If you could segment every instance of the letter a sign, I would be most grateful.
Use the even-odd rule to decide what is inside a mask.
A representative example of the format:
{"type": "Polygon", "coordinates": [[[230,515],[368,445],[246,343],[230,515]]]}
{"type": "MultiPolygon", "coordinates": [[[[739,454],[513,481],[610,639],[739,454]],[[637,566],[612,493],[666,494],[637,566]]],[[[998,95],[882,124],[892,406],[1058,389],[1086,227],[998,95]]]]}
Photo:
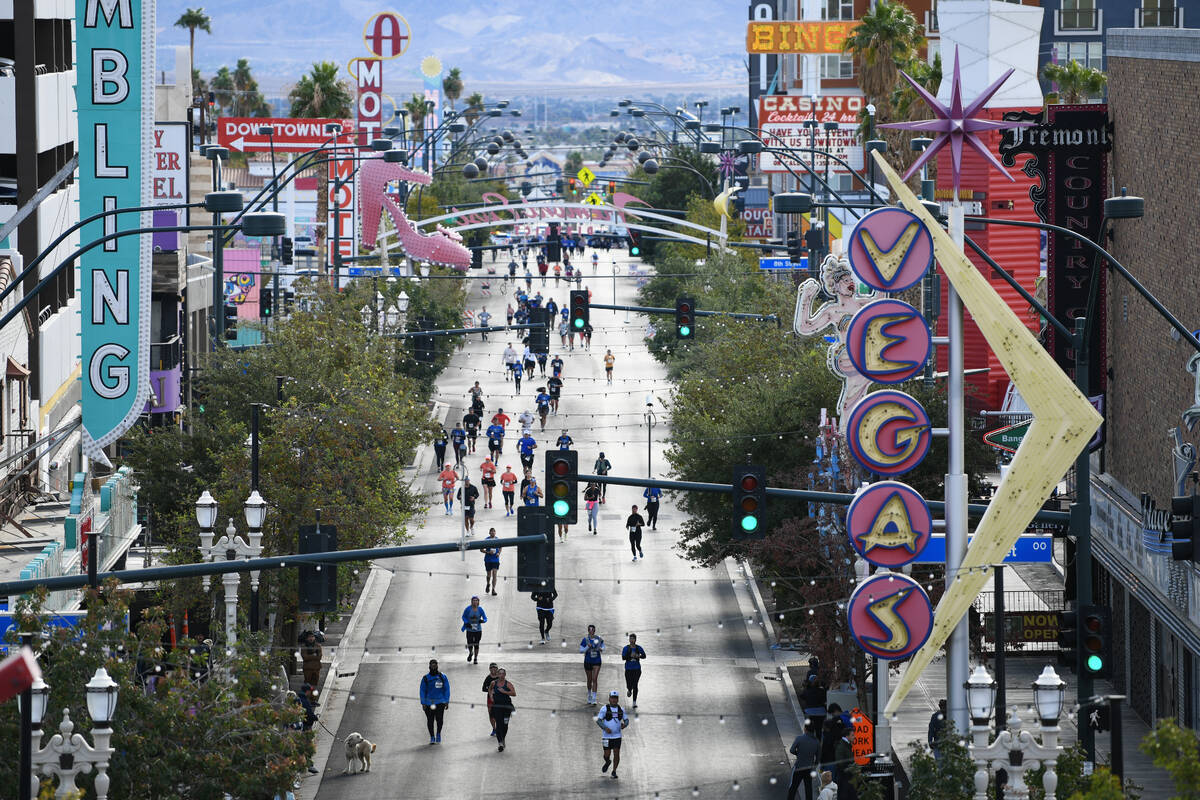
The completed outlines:
{"type": "MultiPolygon", "coordinates": [[[[79,213],[83,219],[108,210],[153,205],[152,172],[155,0],[76,0],[77,83],[76,87],[79,133],[79,213]]],[[[136,421],[147,401],[152,237],[148,235],[113,238],[80,257],[81,303],[82,441],[85,454],[105,465],[109,463],[103,451],[136,421]]],[[[82,228],[79,239],[85,244],[133,227],[151,227],[152,212],[137,215],[107,216],[82,228]]]]}

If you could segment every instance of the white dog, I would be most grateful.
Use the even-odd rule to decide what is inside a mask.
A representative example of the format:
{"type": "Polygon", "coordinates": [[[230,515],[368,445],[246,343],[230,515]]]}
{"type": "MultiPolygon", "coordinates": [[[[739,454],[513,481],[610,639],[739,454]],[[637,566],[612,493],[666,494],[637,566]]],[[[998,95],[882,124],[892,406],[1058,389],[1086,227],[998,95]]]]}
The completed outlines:
{"type": "Polygon", "coordinates": [[[353,732],[347,736],[345,743],[345,753],[348,763],[343,774],[352,774],[357,771],[366,772],[370,771],[371,765],[371,755],[376,749],[376,745],[357,732],[353,732]]]}

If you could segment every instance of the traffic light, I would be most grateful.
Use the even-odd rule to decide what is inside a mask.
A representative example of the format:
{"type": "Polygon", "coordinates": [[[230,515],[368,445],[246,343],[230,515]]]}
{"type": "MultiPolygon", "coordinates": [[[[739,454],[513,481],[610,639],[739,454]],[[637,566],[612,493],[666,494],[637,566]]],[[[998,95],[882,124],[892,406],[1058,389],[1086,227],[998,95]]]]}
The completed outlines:
{"type": "MultiPolygon", "coordinates": [[[[318,612],[335,611],[337,607],[338,563],[328,563],[326,564],[301,564],[298,569],[299,609],[303,612],[318,612]]],[[[299,539],[297,552],[301,554],[331,552],[338,550],[336,525],[299,525],[299,539]]]]}
{"type": "Polygon", "coordinates": [[[578,469],[578,453],[573,450],[551,450],[546,453],[545,464],[546,468],[547,505],[550,521],[556,524],[575,524],[577,520],[577,482],[575,477],[578,469]]]}
{"type": "Polygon", "coordinates": [[[732,522],[733,538],[738,539],[761,538],[765,536],[766,487],[765,469],[756,465],[738,465],[733,468],[733,515],[732,522]]]}
{"type": "Polygon", "coordinates": [[[294,243],[291,237],[285,236],[281,238],[281,263],[284,265],[292,265],[294,262],[294,243]]]}
{"type": "Polygon", "coordinates": [[[259,314],[260,318],[270,318],[273,313],[273,292],[269,286],[264,285],[260,288],[259,301],[259,314]]]}
{"type": "Polygon", "coordinates": [[[1072,671],[1077,671],[1078,613],[1074,608],[1069,606],[1059,613],[1058,643],[1059,647],[1058,659],[1059,665],[1072,671]]]}
{"type": "Polygon", "coordinates": [[[563,180],[560,178],[555,180],[555,193],[558,197],[563,195],[564,184],[563,180]]]}
{"type": "Polygon", "coordinates": [[[542,324],[543,328],[530,328],[528,342],[532,352],[536,354],[549,353],[549,332],[552,321],[550,317],[549,310],[543,307],[530,309],[529,323],[542,324]]]}
{"type": "Polygon", "coordinates": [[[225,340],[235,340],[237,336],[238,310],[237,305],[227,302],[223,306],[222,312],[223,316],[224,336],[225,340]]]}
{"type": "Polygon", "coordinates": [[[295,292],[289,289],[283,291],[283,313],[290,316],[294,309],[295,303],[295,292]]]}
{"type": "Polygon", "coordinates": [[[638,233],[631,230],[628,234],[628,251],[630,256],[639,257],[641,253],[638,233]]]}
{"type": "Polygon", "coordinates": [[[547,244],[547,261],[551,263],[558,263],[561,259],[561,242],[559,230],[559,224],[555,222],[548,223],[547,244]]]}
{"type": "Polygon", "coordinates": [[[572,331],[579,332],[585,328],[589,321],[589,302],[587,290],[571,290],[569,298],[569,324],[572,331]]]}
{"type": "Polygon", "coordinates": [[[1078,617],[1078,632],[1079,674],[1097,678],[1110,679],[1112,674],[1112,619],[1111,608],[1099,605],[1081,605],[1078,617]]]}
{"type": "Polygon", "coordinates": [[[544,535],[547,541],[517,545],[517,592],[553,591],[555,582],[554,538],[549,528],[546,508],[541,506],[523,506],[517,508],[517,536],[544,535]]]}
{"type": "Polygon", "coordinates": [[[682,340],[689,340],[695,337],[695,303],[694,298],[684,296],[677,298],[675,306],[676,338],[682,340]]]}
{"type": "Polygon", "coordinates": [[[1172,560],[1200,562],[1200,495],[1172,497],[1171,510],[1172,560]]]}
{"type": "Polygon", "coordinates": [[[791,264],[800,264],[802,260],[804,252],[804,248],[799,231],[789,231],[786,236],[786,243],[789,260],[791,264]]]}
{"type": "Polygon", "coordinates": [[[578,186],[575,178],[569,178],[568,181],[568,185],[569,191],[572,196],[576,196],[578,193],[578,186]]]}
{"type": "Polygon", "coordinates": [[[610,196],[614,195],[616,186],[615,181],[611,180],[607,182],[607,191],[610,196]]]}

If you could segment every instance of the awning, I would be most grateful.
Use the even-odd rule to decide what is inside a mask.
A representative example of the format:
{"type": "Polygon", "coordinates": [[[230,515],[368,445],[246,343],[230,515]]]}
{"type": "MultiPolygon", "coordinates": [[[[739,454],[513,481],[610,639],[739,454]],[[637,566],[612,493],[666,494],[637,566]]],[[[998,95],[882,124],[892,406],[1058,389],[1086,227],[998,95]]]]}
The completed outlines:
{"type": "Polygon", "coordinates": [[[31,374],[29,369],[28,369],[10,357],[7,358],[6,376],[9,378],[26,378],[31,374]]]}

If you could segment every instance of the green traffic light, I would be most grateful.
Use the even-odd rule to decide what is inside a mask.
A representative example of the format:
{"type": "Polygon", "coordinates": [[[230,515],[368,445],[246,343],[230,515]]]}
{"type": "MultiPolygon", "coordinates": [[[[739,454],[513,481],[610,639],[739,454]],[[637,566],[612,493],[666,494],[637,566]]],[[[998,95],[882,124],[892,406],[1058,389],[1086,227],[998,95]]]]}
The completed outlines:
{"type": "Polygon", "coordinates": [[[565,500],[556,500],[552,506],[554,514],[558,517],[564,517],[568,515],[569,511],[569,503],[565,500]]]}
{"type": "Polygon", "coordinates": [[[580,317],[574,318],[574,327],[580,329],[584,328],[584,320],[580,317]]]}
{"type": "Polygon", "coordinates": [[[640,247],[635,246],[630,249],[630,254],[633,256],[640,256],[640,247]]]}
{"type": "Polygon", "coordinates": [[[691,330],[689,326],[684,325],[679,328],[679,332],[681,337],[689,337],[691,333],[691,330]]]}
{"type": "Polygon", "coordinates": [[[741,523],[741,527],[744,531],[751,532],[757,529],[758,525],[758,518],[752,515],[742,516],[741,523]]]}
{"type": "Polygon", "coordinates": [[[1087,669],[1091,672],[1100,672],[1103,667],[1103,659],[1098,655],[1089,655],[1086,660],[1087,669]]]}

